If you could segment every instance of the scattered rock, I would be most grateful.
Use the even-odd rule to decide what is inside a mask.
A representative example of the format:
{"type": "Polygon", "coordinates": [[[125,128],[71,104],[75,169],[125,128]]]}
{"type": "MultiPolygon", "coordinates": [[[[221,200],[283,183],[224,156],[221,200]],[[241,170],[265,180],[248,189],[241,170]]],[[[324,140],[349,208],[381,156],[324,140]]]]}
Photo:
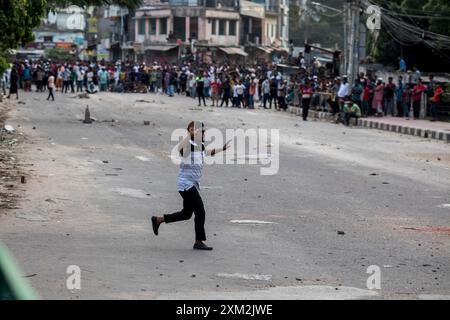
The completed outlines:
{"type": "Polygon", "coordinates": [[[345,235],[345,232],[343,231],[337,231],[337,234],[340,235],[345,235]]]}
{"type": "Polygon", "coordinates": [[[194,274],[192,274],[191,277],[194,278],[197,276],[194,274]]]}
{"type": "Polygon", "coordinates": [[[378,176],[378,174],[376,173],[371,173],[370,176],[378,176]]]}
{"type": "Polygon", "coordinates": [[[20,104],[25,105],[26,103],[22,101],[19,101],[18,104],[20,104]]]}
{"type": "Polygon", "coordinates": [[[179,260],[180,263],[183,263],[185,261],[183,260],[179,260]]]}
{"type": "Polygon", "coordinates": [[[5,125],[4,128],[6,131],[6,132],[11,133],[13,133],[15,130],[13,126],[9,125],[5,125]]]}
{"type": "Polygon", "coordinates": [[[389,185],[391,183],[387,182],[382,182],[383,185],[389,185]]]}
{"type": "Polygon", "coordinates": [[[106,164],[110,162],[106,160],[105,160],[101,161],[106,164]]]}
{"type": "Polygon", "coordinates": [[[26,183],[26,177],[25,176],[21,176],[21,183],[24,184],[26,183]]]}
{"type": "Polygon", "coordinates": [[[144,125],[149,126],[150,125],[150,121],[145,121],[144,119],[144,125]]]}
{"type": "Polygon", "coordinates": [[[35,130],[36,130],[36,127],[34,125],[32,129],[35,130]]]}

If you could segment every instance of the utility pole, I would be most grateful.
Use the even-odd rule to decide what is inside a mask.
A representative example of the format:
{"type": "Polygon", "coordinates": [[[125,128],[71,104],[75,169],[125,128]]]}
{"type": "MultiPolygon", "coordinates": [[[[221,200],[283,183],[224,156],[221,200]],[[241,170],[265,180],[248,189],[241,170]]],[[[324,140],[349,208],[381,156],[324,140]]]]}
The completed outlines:
{"type": "Polygon", "coordinates": [[[360,33],[360,0],[347,0],[347,4],[346,13],[348,21],[346,25],[347,29],[345,34],[346,38],[347,47],[345,57],[346,55],[346,72],[348,76],[349,85],[353,86],[359,72],[360,33]]]}

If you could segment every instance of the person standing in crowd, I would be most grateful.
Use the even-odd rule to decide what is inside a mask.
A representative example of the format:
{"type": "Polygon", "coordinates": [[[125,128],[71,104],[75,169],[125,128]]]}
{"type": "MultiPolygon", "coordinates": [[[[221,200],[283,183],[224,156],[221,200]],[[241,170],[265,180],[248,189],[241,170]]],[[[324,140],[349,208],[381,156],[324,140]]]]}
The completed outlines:
{"type": "Polygon", "coordinates": [[[383,81],[380,77],[377,82],[376,86],[374,90],[374,95],[372,108],[375,112],[377,116],[381,117],[383,114],[383,106],[384,86],[383,81]]]}
{"type": "Polygon", "coordinates": [[[196,91],[198,98],[198,103],[199,108],[201,105],[202,100],[204,105],[206,108],[206,103],[204,93],[204,77],[202,73],[200,72],[199,72],[195,80],[196,82],[196,91]]]}
{"type": "Polygon", "coordinates": [[[431,121],[436,121],[437,119],[437,115],[438,111],[444,91],[441,85],[439,84],[437,84],[435,89],[434,94],[430,101],[431,101],[431,114],[432,118],[431,121]]]}
{"type": "Polygon", "coordinates": [[[207,72],[204,72],[204,96],[205,98],[209,98],[210,96],[210,85],[211,81],[209,76],[207,72]]]}
{"type": "Polygon", "coordinates": [[[75,93],[75,85],[77,77],[75,69],[75,66],[71,66],[70,69],[70,78],[69,82],[71,91],[71,93],[75,93]]]}
{"type": "Polygon", "coordinates": [[[277,92],[278,98],[278,111],[280,111],[282,109],[286,111],[287,107],[286,104],[286,81],[281,80],[278,86],[278,94],[277,92]]]}
{"type": "Polygon", "coordinates": [[[396,105],[394,99],[396,88],[395,84],[393,82],[393,78],[389,76],[388,81],[388,82],[385,87],[385,92],[384,96],[385,104],[385,115],[396,116],[396,105]]]}
{"type": "Polygon", "coordinates": [[[77,90],[76,88],[77,93],[83,91],[84,72],[84,69],[81,67],[79,65],[76,71],[77,79],[76,81],[77,85],[77,90]]]}
{"type": "Polygon", "coordinates": [[[406,120],[409,120],[410,116],[411,109],[412,95],[412,91],[411,84],[406,84],[403,93],[403,97],[402,101],[403,105],[403,115],[406,120]]]}
{"type": "Polygon", "coordinates": [[[9,100],[11,95],[12,94],[16,94],[16,98],[17,100],[19,99],[18,90],[18,86],[19,78],[16,67],[14,66],[11,71],[10,78],[10,82],[9,93],[7,97],[9,100]]]}
{"type": "Polygon", "coordinates": [[[42,92],[43,90],[43,86],[45,85],[43,82],[45,74],[45,72],[41,66],[39,66],[36,72],[36,92],[42,92]]]}
{"type": "Polygon", "coordinates": [[[350,84],[348,82],[348,77],[344,75],[338,91],[339,107],[340,110],[342,110],[344,104],[347,98],[350,96],[351,92],[350,84]]]}
{"type": "Polygon", "coordinates": [[[277,94],[278,88],[278,84],[277,80],[273,75],[270,81],[270,90],[269,107],[271,110],[272,106],[272,100],[274,103],[274,108],[277,109],[278,109],[277,102],[278,98],[277,94]]]}
{"type": "Polygon", "coordinates": [[[266,109],[267,109],[267,101],[270,101],[270,82],[268,78],[266,77],[262,83],[262,98],[263,108],[266,109]]]}
{"type": "Polygon", "coordinates": [[[354,103],[361,107],[362,105],[362,97],[363,91],[364,89],[362,84],[361,83],[359,78],[357,78],[353,87],[352,90],[351,94],[353,103],[354,103]]]}
{"type": "Polygon", "coordinates": [[[55,100],[54,95],[55,82],[55,78],[53,74],[50,73],[49,78],[48,76],[48,81],[47,85],[49,92],[47,99],[48,100],[49,100],[51,96],[52,100],[53,101],[55,100]]]}
{"type": "Polygon", "coordinates": [[[62,71],[63,84],[61,92],[63,93],[67,93],[68,87],[69,89],[71,73],[68,67],[65,67],[63,73],[62,71]]]}
{"type": "Polygon", "coordinates": [[[367,80],[365,80],[363,85],[364,89],[363,90],[361,106],[362,111],[362,115],[363,117],[367,117],[369,116],[370,104],[370,90],[369,85],[367,80]]]}
{"type": "Polygon", "coordinates": [[[100,91],[107,91],[109,76],[108,72],[106,71],[104,67],[101,67],[99,74],[100,91]]]}
{"type": "Polygon", "coordinates": [[[211,83],[211,93],[212,107],[216,106],[219,107],[220,88],[220,81],[216,76],[211,83]]]}
{"type": "Polygon", "coordinates": [[[396,99],[397,115],[398,117],[402,117],[404,115],[403,108],[403,93],[405,89],[405,86],[403,82],[403,77],[401,76],[399,76],[398,81],[398,83],[396,87],[395,94],[396,99]]]}
{"type": "Polygon", "coordinates": [[[426,90],[427,89],[425,85],[423,85],[422,80],[422,79],[418,78],[417,83],[413,88],[412,95],[412,99],[414,116],[414,120],[416,120],[420,118],[420,111],[423,94],[426,90]]]}
{"type": "Polygon", "coordinates": [[[213,249],[205,244],[206,239],[205,226],[205,211],[203,202],[200,193],[200,183],[205,156],[209,156],[213,157],[219,153],[226,151],[229,147],[228,143],[219,149],[206,150],[204,143],[205,128],[203,123],[191,121],[187,127],[188,135],[179,143],[178,150],[182,158],[179,171],[177,183],[177,189],[183,199],[183,209],[179,212],[158,217],[154,215],[151,219],[154,234],[159,235],[159,228],[162,223],[171,223],[189,220],[195,213],[195,241],[193,247],[194,250],[205,250],[209,251],[213,249]]]}
{"type": "Polygon", "coordinates": [[[407,67],[406,62],[403,57],[400,57],[399,60],[399,68],[400,72],[405,73],[407,71],[407,67]]]}
{"type": "Polygon", "coordinates": [[[233,96],[235,100],[234,107],[239,108],[241,108],[241,104],[243,109],[245,107],[244,102],[244,94],[245,86],[242,84],[237,80],[235,85],[233,89],[233,96]]]}
{"type": "Polygon", "coordinates": [[[248,107],[249,109],[253,109],[255,108],[254,105],[255,97],[257,89],[257,81],[255,78],[253,81],[253,78],[250,82],[249,91],[249,102],[248,107]]]}
{"type": "Polygon", "coordinates": [[[228,107],[230,98],[231,98],[231,88],[230,81],[228,77],[225,77],[225,78],[222,84],[222,100],[220,106],[222,108],[225,102],[225,106],[228,107]]]}
{"type": "Polygon", "coordinates": [[[312,89],[309,81],[308,80],[302,88],[302,115],[303,121],[308,121],[308,116],[311,100],[312,95],[313,93],[313,89],[312,89]]]}

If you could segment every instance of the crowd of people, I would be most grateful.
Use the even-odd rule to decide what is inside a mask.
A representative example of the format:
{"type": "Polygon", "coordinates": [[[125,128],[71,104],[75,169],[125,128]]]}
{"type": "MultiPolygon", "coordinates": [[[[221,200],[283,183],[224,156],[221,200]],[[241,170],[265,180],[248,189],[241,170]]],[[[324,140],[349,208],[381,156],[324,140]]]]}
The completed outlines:
{"type": "Polygon", "coordinates": [[[289,106],[301,108],[303,121],[307,121],[310,108],[331,112],[336,116],[336,121],[349,125],[350,117],[389,116],[419,119],[423,96],[427,97],[429,114],[435,119],[444,91],[442,85],[436,82],[432,75],[427,85],[423,84],[420,72],[415,67],[413,72],[407,72],[399,76],[396,83],[391,76],[385,81],[381,78],[375,79],[369,75],[361,74],[357,76],[352,87],[347,76],[331,77],[314,63],[312,68],[306,68],[303,61],[299,68],[293,68],[288,72],[271,63],[257,63],[245,66],[234,64],[199,64],[188,62],[162,65],[158,63],[147,64],[128,61],[113,63],[102,62],[93,64],[79,61],[73,62],[60,62],[39,60],[30,62],[26,60],[16,62],[3,74],[1,81],[3,93],[9,88],[8,98],[15,94],[18,100],[18,88],[31,92],[33,83],[37,92],[48,92],[47,100],[55,100],[55,92],[66,93],[107,91],[126,93],[145,93],[164,94],[170,97],[181,95],[198,100],[198,106],[207,106],[207,102],[216,107],[228,107],[253,109],[257,107],[266,109],[287,110],[289,106]]]}

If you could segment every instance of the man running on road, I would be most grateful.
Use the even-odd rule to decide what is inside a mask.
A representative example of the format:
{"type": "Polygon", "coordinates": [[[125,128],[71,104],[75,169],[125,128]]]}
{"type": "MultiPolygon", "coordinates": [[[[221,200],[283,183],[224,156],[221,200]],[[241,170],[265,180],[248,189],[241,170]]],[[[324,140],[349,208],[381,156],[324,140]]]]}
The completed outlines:
{"type": "Polygon", "coordinates": [[[154,216],[151,218],[154,233],[158,236],[158,230],[161,223],[170,223],[187,220],[191,219],[193,212],[195,215],[195,228],[196,240],[192,249],[201,250],[212,250],[213,248],[206,245],[203,241],[206,241],[206,236],[204,228],[205,220],[205,211],[202,199],[199,193],[200,187],[199,183],[202,175],[203,164],[205,156],[213,156],[229,148],[228,142],[220,149],[205,150],[204,141],[204,123],[191,121],[187,127],[188,134],[181,142],[177,148],[183,158],[181,162],[178,176],[177,185],[178,191],[183,199],[183,209],[179,212],[158,217],[154,216]]]}

